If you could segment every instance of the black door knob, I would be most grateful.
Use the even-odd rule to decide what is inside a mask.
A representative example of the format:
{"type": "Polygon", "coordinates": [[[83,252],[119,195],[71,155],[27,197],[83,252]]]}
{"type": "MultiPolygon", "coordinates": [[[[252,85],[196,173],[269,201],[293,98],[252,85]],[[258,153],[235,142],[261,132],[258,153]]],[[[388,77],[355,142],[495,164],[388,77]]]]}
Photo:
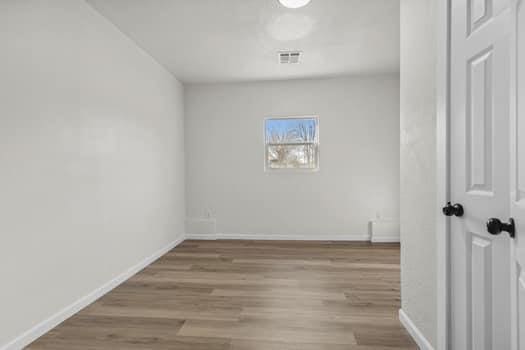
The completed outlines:
{"type": "Polygon", "coordinates": [[[446,206],[442,209],[444,215],[447,216],[452,217],[450,216],[462,217],[464,214],[464,209],[462,205],[460,204],[456,204],[452,205],[449,201],[446,206]]]}
{"type": "Polygon", "coordinates": [[[504,223],[500,220],[495,218],[491,218],[487,223],[487,230],[490,234],[494,235],[498,235],[502,233],[503,232],[508,232],[511,238],[515,238],[515,223],[514,219],[511,218],[509,223],[504,223]]]}

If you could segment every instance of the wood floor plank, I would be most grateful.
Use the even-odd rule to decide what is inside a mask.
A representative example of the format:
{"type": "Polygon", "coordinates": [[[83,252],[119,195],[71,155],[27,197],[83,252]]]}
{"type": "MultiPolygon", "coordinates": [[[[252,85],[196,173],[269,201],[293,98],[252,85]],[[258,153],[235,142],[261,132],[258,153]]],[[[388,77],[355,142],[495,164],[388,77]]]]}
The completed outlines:
{"type": "Polygon", "coordinates": [[[417,348],[397,319],[397,312],[400,306],[399,245],[356,242],[233,241],[186,241],[106,295],[27,347],[38,350],[122,350],[126,349],[225,350],[388,350],[417,348]]]}
{"type": "Polygon", "coordinates": [[[248,340],[232,339],[230,350],[418,350],[417,346],[413,345],[404,345],[400,347],[388,346],[377,346],[355,345],[322,344],[294,343],[289,343],[270,341],[258,341],[248,340]]]}
{"type": "Polygon", "coordinates": [[[201,321],[191,320],[187,321],[179,331],[178,334],[185,336],[197,336],[210,335],[216,337],[221,337],[230,339],[257,340],[262,341],[267,340],[288,343],[329,344],[352,345],[357,345],[356,339],[350,329],[345,329],[335,328],[329,329],[316,327],[316,324],[298,326],[294,324],[278,322],[271,320],[264,321],[251,319],[230,322],[220,321],[201,321]]]}

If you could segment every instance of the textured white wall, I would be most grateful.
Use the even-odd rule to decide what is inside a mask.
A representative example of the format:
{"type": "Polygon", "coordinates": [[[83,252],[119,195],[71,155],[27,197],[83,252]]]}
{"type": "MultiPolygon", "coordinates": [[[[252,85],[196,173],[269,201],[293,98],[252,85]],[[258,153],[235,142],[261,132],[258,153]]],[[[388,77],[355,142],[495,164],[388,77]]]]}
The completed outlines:
{"type": "Polygon", "coordinates": [[[229,84],[195,85],[186,87],[186,160],[188,233],[210,233],[214,226],[201,223],[195,224],[192,220],[206,218],[209,211],[216,219],[216,232],[222,234],[262,235],[267,238],[277,235],[292,237],[344,239],[361,238],[368,233],[368,221],[379,213],[383,216],[398,219],[399,212],[399,78],[396,74],[369,77],[229,84]],[[312,173],[264,173],[263,121],[266,116],[318,115],[320,119],[320,171],[312,173]]]}
{"type": "Polygon", "coordinates": [[[401,282],[402,309],[435,347],[436,333],[436,228],[436,146],[436,50],[435,5],[434,0],[401,0],[401,173],[401,282]]]}
{"type": "Polygon", "coordinates": [[[174,240],[184,232],[183,88],[175,79],[82,0],[5,0],[0,2],[0,194],[0,346],[102,285],[174,240]]]}

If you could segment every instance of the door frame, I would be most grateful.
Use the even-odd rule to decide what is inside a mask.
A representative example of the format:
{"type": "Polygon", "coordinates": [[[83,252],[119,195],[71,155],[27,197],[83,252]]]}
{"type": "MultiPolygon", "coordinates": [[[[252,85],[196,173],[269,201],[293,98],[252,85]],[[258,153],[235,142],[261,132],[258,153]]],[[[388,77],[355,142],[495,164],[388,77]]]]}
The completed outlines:
{"type": "Polygon", "coordinates": [[[436,337],[436,350],[445,350],[449,348],[450,302],[450,261],[449,257],[450,227],[450,221],[441,213],[440,208],[450,200],[450,51],[451,39],[450,34],[451,0],[435,0],[436,22],[436,50],[437,54],[436,69],[436,145],[437,149],[436,160],[437,181],[436,226],[436,262],[437,282],[436,289],[437,299],[436,320],[437,324],[436,337]]]}

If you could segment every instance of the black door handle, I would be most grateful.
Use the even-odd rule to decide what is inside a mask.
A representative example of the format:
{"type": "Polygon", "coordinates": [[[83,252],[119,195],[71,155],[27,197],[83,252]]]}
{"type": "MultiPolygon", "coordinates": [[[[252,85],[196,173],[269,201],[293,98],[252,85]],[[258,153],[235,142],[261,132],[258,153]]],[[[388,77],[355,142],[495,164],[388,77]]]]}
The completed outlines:
{"type": "Polygon", "coordinates": [[[511,238],[515,238],[515,222],[513,218],[511,218],[509,223],[504,223],[500,220],[495,218],[493,218],[487,221],[487,230],[490,234],[494,235],[498,235],[502,233],[503,232],[508,232],[511,238]]]}
{"type": "Polygon", "coordinates": [[[452,205],[449,201],[446,206],[442,209],[444,215],[447,216],[452,217],[450,216],[462,217],[464,214],[464,209],[462,205],[460,204],[456,204],[452,205]]]}

